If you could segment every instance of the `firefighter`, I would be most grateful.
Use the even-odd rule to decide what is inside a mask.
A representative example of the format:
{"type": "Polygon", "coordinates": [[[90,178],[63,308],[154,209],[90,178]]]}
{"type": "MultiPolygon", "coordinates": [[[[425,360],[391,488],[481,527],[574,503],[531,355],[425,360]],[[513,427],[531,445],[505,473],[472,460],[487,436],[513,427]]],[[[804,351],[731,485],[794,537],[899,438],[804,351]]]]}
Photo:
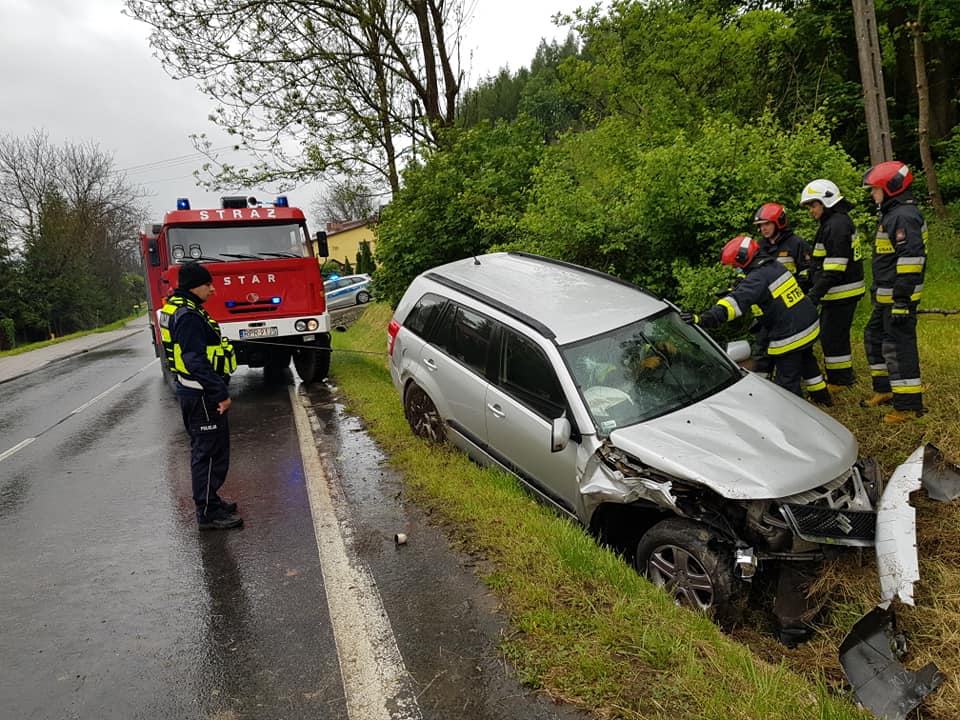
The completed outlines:
{"type": "Polygon", "coordinates": [[[228,389],[229,376],[237,367],[232,345],[220,333],[219,325],[202,306],[214,292],[211,275],[205,267],[194,261],[180,266],[177,287],[160,311],[159,320],[162,343],[168,364],[176,377],[176,392],[181,407],[183,423],[191,439],[191,466],[192,490],[199,530],[229,529],[242,525],[242,518],[236,514],[237,504],[224,501],[218,494],[226,478],[229,465],[230,438],[227,412],[231,405],[228,389]]]}
{"type": "MultiPolygon", "coordinates": [[[[761,253],[778,261],[792,273],[804,288],[811,259],[811,250],[807,243],[789,229],[787,217],[784,207],[776,203],[765,203],[754,213],[753,224],[757,225],[761,236],[757,240],[761,253]]],[[[753,367],[754,372],[769,377],[774,369],[770,356],[766,354],[767,331],[761,324],[756,333],[756,344],[759,357],[754,358],[753,367]]]]}
{"type": "Polygon", "coordinates": [[[807,242],[795,234],[788,226],[788,220],[784,207],[776,203],[765,203],[754,213],[753,224],[758,226],[761,236],[757,240],[761,253],[775,259],[786,267],[802,283],[811,262],[811,250],[807,242]]]}
{"type": "Polygon", "coordinates": [[[871,408],[892,402],[893,410],[882,418],[887,425],[905,422],[924,414],[916,331],[918,305],[920,301],[925,269],[927,226],[909,190],[913,177],[908,167],[900,161],[887,161],[874,166],[865,173],[863,180],[878,208],[879,222],[874,243],[872,299],[873,311],[864,331],[864,343],[871,370],[874,394],[862,404],[871,408]]]}
{"type": "Polygon", "coordinates": [[[805,386],[814,401],[824,405],[831,405],[831,398],[813,352],[813,345],[819,334],[819,323],[816,307],[804,294],[796,279],[786,267],[761,254],[757,242],[748,236],[737,236],[727,243],[721,252],[721,263],[742,269],[746,275],[730,293],[701,315],[682,313],[683,319],[706,329],[714,328],[747,312],[755,305],[761,310],[758,320],[768,331],[767,354],[772,358],[774,366],[774,382],[802,398],[801,386],[805,386]]]}
{"type": "Polygon", "coordinates": [[[801,194],[800,204],[806,207],[819,225],[814,241],[812,265],[810,271],[811,286],[807,294],[814,303],[820,306],[821,343],[829,388],[832,393],[854,384],[850,333],[857,305],[865,290],[862,251],[855,227],[848,214],[852,206],[841,194],[834,183],[825,179],[816,179],[806,185],[801,194]]]}

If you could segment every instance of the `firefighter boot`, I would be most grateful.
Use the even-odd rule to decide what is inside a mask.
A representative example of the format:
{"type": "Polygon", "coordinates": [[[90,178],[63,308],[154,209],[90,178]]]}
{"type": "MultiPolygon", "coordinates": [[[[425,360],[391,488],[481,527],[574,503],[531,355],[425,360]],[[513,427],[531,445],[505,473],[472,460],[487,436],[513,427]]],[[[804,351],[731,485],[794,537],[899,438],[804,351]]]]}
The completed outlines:
{"type": "Polygon", "coordinates": [[[913,420],[922,416],[923,411],[909,410],[893,410],[885,415],[882,421],[886,424],[899,424],[913,420]]]}
{"type": "Polygon", "coordinates": [[[828,383],[827,388],[831,394],[839,393],[851,387],[851,385],[840,385],[828,383]]]}
{"type": "Polygon", "coordinates": [[[883,404],[891,404],[893,400],[893,393],[891,392],[882,393],[876,392],[869,398],[861,401],[861,407],[877,407],[883,404]]]}
{"type": "Polygon", "coordinates": [[[825,407],[833,407],[833,402],[829,388],[825,388],[809,393],[809,398],[818,405],[825,407]]]}

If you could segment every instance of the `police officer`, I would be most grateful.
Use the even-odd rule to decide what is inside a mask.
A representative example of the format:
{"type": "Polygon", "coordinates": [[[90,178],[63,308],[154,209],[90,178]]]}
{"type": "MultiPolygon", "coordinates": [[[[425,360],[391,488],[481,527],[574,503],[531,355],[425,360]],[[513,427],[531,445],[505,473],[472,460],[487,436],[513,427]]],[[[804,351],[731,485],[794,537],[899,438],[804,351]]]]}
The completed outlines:
{"type": "MultiPolygon", "coordinates": [[[[761,254],[774,259],[788,269],[798,280],[802,288],[807,280],[808,269],[811,261],[811,251],[809,245],[789,228],[786,212],[782,205],[775,203],[765,203],[754,213],[753,224],[757,225],[761,236],[757,240],[761,254]]],[[[766,354],[767,330],[761,325],[756,334],[757,351],[761,354],[754,360],[753,367],[754,372],[769,377],[773,370],[773,366],[770,356],[766,354]]]]}
{"type": "Polygon", "coordinates": [[[738,317],[755,305],[762,311],[759,320],[768,331],[767,354],[772,358],[774,366],[774,382],[802,398],[801,384],[805,385],[813,401],[830,406],[831,400],[812,349],[813,345],[819,334],[819,321],[816,307],[804,294],[793,274],[783,265],[760,253],[758,243],[749,236],[738,236],[726,243],[721,255],[721,263],[744,269],[745,277],[730,293],[701,315],[683,312],[683,318],[708,330],[738,317]]]}
{"type": "Polygon", "coordinates": [[[850,334],[857,304],[865,292],[862,251],[855,227],[848,214],[852,206],[841,194],[834,183],[825,179],[817,179],[807,184],[801,193],[800,204],[806,206],[819,225],[814,241],[813,256],[810,272],[811,287],[807,294],[814,303],[820,305],[821,341],[827,378],[832,393],[854,384],[850,334]]]}
{"type": "Polygon", "coordinates": [[[211,275],[205,267],[195,262],[180,265],[177,288],[167,300],[159,315],[162,342],[168,364],[177,377],[176,393],[181,406],[183,423],[191,439],[191,464],[192,490],[199,530],[235,528],[242,525],[242,518],[236,514],[236,504],[225,502],[218,493],[226,478],[229,465],[229,428],[227,412],[231,404],[228,389],[229,376],[236,368],[236,360],[232,346],[220,333],[219,325],[202,306],[214,292],[211,275]]]}
{"type": "Polygon", "coordinates": [[[886,424],[902,423],[918,417],[924,412],[916,331],[917,309],[921,296],[925,268],[927,230],[925,221],[908,189],[913,180],[912,171],[901,161],[888,161],[876,165],[865,173],[863,181],[878,207],[879,223],[874,243],[872,300],[874,309],[864,331],[864,342],[872,376],[874,395],[861,404],[872,407],[891,402],[895,408],[882,418],[886,424]]]}

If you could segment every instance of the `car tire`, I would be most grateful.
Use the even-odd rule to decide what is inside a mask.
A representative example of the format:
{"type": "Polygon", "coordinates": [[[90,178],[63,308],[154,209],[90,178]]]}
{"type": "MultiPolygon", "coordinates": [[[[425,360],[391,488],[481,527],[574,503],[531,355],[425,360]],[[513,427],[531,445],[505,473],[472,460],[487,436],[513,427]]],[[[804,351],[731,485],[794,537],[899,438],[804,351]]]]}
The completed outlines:
{"type": "Polygon", "coordinates": [[[357,304],[364,304],[370,301],[370,296],[368,292],[364,291],[357,292],[356,300],[357,304]]]}
{"type": "Polygon", "coordinates": [[[443,421],[434,403],[424,390],[412,382],[404,394],[404,414],[411,429],[416,436],[435,443],[441,443],[445,441],[446,435],[443,421]]]}
{"type": "Polygon", "coordinates": [[[743,595],[742,583],[734,575],[734,554],[732,546],[721,541],[715,533],[705,526],[688,520],[672,518],[654,525],[642,536],[637,545],[634,560],[635,568],[655,584],[666,589],[680,605],[711,613],[721,624],[734,622],[740,614],[740,602],[743,595]]]}

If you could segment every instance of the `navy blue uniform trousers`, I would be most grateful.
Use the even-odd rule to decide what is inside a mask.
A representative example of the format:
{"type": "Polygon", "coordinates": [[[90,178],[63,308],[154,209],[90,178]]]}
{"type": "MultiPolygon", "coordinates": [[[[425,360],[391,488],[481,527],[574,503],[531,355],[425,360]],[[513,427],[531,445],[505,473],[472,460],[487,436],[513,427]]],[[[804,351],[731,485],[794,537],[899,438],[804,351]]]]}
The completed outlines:
{"type": "Polygon", "coordinates": [[[228,416],[218,412],[217,405],[198,392],[189,394],[178,387],[177,397],[180,403],[184,426],[191,439],[191,468],[192,492],[198,519],[204,519],[208,514],[220,511],[223,503],[217,493],[224,483],[229,467],[230,443],[228,416]]]}

